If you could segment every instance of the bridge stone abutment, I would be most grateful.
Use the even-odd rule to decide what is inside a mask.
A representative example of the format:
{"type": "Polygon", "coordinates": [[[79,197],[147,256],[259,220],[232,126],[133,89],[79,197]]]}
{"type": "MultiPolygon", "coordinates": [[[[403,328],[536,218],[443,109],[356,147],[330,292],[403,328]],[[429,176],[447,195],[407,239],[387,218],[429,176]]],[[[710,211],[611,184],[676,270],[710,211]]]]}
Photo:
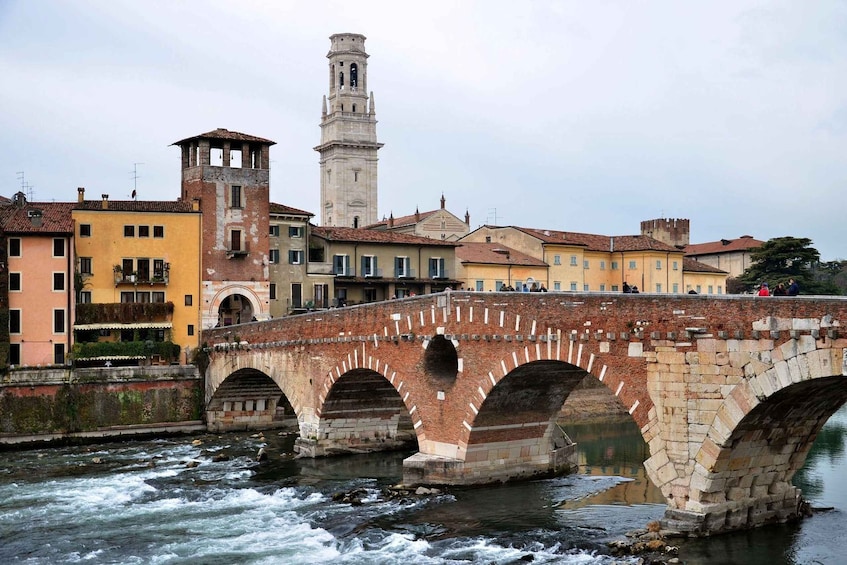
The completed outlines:
{"type": "Polygon", "coordinates": [[[817,297],[780,298],[554,293],[500,293],[450,292],[204,331],[209,361],[206,378],[210,422],[241,422],[245,415],[248,388],[254,396],[285,395],[296,412],[300,428],[299,453],[312,456],[404,447],[417,442],[418,452],[404,461],[405,483],[473,484],[547,475],[569,469],[574,447],[554,423],[562,403],[581,379],[590,373],[615,394],[638,425],[651,450],[645,472],[668,498],[667,525],[695,534],[708,534],[797,517],[801,494],[790,484],[822,424],[847,398],[844,323],[847,318],[847,300],[817,297]]]}

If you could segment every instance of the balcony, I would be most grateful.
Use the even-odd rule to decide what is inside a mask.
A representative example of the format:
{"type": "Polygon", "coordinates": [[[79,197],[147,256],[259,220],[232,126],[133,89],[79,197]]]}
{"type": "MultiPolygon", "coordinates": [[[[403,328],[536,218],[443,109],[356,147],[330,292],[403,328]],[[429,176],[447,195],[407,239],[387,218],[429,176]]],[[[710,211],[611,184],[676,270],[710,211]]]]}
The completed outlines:
{"type": "Polygon", "coordinates": [[[164,268],[160,271],[156,271],[152,273],[146,272],[139,273],[134,271],[130,272],[124,271],[120,265],[114,267],[114,278],[115,286],[124,285],[147,285],[151,286],[158,285],[167,286],[169,283],[169,273],[170,267],[169,263],[165,263],[164,268]]]}

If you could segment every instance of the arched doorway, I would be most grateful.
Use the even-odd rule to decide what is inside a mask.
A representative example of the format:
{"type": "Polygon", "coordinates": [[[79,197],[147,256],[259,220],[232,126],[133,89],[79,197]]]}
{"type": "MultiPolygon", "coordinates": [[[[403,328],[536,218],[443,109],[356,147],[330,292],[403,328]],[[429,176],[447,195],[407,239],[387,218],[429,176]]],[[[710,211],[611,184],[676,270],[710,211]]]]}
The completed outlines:
{"type": "Polygon", "coordinates": [[[225,326],[249,322],[254,320],[254,312],[252,304],[246,296],[239,294],[233,294],[224,298],[218,310],[218,326],[225,326]]]}

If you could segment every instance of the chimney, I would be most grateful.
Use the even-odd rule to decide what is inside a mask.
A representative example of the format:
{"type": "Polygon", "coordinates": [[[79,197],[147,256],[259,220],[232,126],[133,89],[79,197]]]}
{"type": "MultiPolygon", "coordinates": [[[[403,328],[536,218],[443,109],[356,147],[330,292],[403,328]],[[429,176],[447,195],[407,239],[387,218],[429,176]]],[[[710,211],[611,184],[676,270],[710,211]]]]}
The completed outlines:
{"type": "Polygon", "coordinates": [[[78,203],[82,204],[84,201],[85,192],[85,188],[83,187],[78,187],[78,203]]]}
{"type": "Polygon", "coordinates": [[[416,206],[415,217],[415,219],[416,223],[420,221],[420,215],[419,210],[416,206]]]}
{"type": "Polygon", "coordinates": [[[106,210],[107,208],[108,210],[108,201],[109,195],[107,194],[103,194],[101,195],[102,199],[102,209],[106,210]]]}

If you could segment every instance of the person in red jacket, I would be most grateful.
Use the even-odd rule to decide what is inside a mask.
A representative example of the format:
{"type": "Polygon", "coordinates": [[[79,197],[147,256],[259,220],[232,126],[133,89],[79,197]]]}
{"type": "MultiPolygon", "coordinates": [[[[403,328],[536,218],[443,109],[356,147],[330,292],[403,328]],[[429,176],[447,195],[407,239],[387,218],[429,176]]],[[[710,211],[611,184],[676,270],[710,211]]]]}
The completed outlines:
{"type": "Polygon", "coordinates": [[[758,296],[770,296],[770,293],[767,282],[763,282],[758,293],[758,296]]]}

